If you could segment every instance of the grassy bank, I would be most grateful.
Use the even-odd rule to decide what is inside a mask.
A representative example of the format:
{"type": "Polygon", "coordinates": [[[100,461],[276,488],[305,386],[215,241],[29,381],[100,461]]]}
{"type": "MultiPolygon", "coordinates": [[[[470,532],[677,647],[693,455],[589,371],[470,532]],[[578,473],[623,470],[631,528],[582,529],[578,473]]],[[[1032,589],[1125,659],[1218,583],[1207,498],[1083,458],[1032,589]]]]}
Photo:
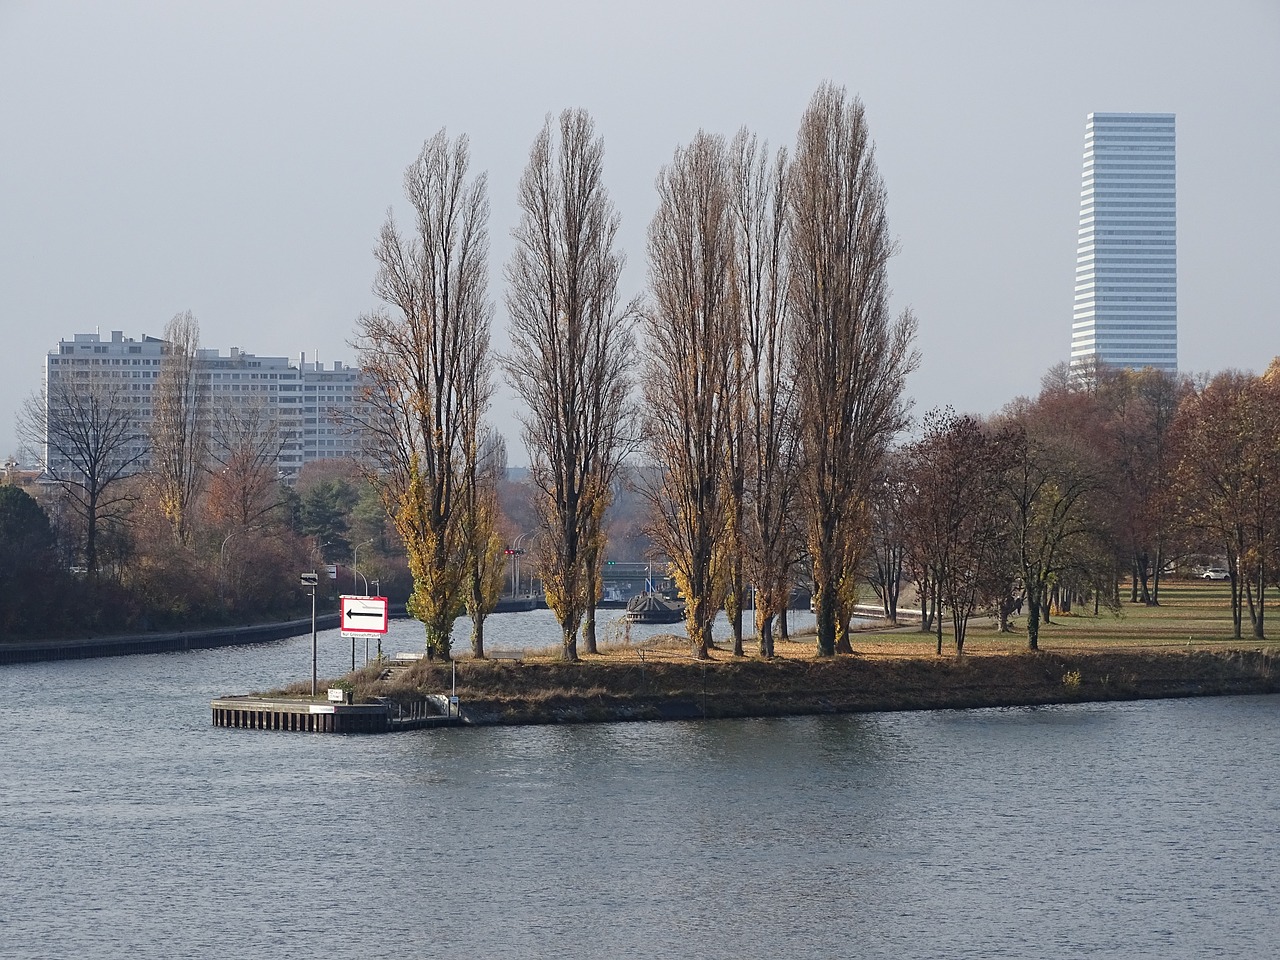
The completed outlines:
{"type": "MultiPolygon", "coordinates": [[[[1280,691],[1280,645],[1250,639],[1232,640],[1229,593],[1223,584],[1180,582],[1165,586],[1159,608],[1125,604],[1119,614],[1088,611],[1054,615],[1041,629],[1039,653],[1026,651],[1025,623],[1014,622],[1015,632],[999,633],[988,619],[973,622],[962,659],[951,654],[951,637],[944,634],[944,656],[934,655],[936,639],[914,627],[875,626],[857,635],[854,656],[816,659],[812,637],[795,637],[779,644],[775,659],[735,658],[725,649],[714,650],[709,661],[693,661],[683,638],[668,635],[641,646],[617,645],[577,663],[563,663],[548,653],[520,652],[520,659],[474,660],[462,656],[453,664],[418,662],[394,672],[375,665],[345,677],[359,701],[380,697],[404,701],[449,692],[455,679],[465,719],[475,723],[532,723],[697,717],[729,717],[1023,705],[1280,691]]],[[[309,693],[302,683],[282,693],[309,693]]]]}

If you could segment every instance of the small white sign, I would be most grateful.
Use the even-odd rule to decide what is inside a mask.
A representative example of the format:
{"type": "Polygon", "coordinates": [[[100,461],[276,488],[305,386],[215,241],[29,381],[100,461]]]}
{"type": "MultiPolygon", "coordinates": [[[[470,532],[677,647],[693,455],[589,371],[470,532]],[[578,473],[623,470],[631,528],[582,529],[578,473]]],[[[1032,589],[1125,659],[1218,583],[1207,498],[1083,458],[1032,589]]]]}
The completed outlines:
{"type": "Polygon", "coordinates": [[[338,702],[345,702],[346,696],[346,691],[341,688],[329,688],[327,692],[329,701],[338,702]]]}

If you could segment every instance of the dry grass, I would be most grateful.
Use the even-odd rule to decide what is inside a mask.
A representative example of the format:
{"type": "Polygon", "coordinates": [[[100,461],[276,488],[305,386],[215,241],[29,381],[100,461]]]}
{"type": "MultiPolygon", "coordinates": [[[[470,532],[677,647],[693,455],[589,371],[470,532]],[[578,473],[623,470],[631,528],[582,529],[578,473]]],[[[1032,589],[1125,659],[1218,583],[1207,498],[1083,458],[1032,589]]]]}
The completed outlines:
{"type": "MultiPolygon", "coordinates": [[[[1229,587],[1225,582],[1176,581],[1161,584],[1161,606],[1151,607],[1124,602],[1118,614],[1104,609],[1095,615],[1091,606],[1068,613],[1053,613],[1050,623],[1040,625],[1039,649],[1049,652],[1095,652],[1163,649],[1217,649],[1275,647],[1276,642],[1253,639],[1246,617],[1241,640],[1233,639],[1229,587]]],[[[936,637],[913,626],[895,626],[885,623],[862,629],[853,639],[855,654],[870,657],[935,657],[936,637]]],[[[662,634],[641,644],[603,643],[597,656],[582,659],[626,663],[680,662],[692,659],[688,641],[682,635],[662,634]]],[[[992,618],[980,617],[972,619],[966,636],[965,653],[971,656],[1001,656],[1027,651],[1026,617],[1014,618],[1011,632],[999,633],[992,618]]],[[[775,656],[784,659],[809,659],[815,657],[815,640],[811,632],[775,642],[775,656]]],[[[717,636],[719,647],[710,651],[712,661],[733,660],[728,636],[717,636]]],[[[558,650],[522,651],[522,659],[531,662],[558,661],[558,650]]],[[[1269,632],[1280,637],[1280,599],[1271,598],[1265,616],[1275,624],[1269,632]]],[[[945,622],[943,634],[943,655],[954,654],[954,643],[949,622],[945,622]]],[[[756,640],[749,637],[744,644],[747,656],[755,656],[756,640]]]]}
{"type": "MultiPolygon", "coordinates": [[[[563,663],[557,650],[503,651],[503,658],[477,661],[460,654],[455,663],[459,694],[547,704],[560,698],[588,701],[646,691],[674,696],[705,690],[708,676],[736,694],[767,691],[780,684],[819,689],[846,682],[835,679],[847,666],[880,664],[894,671],[891,686],[920,669],[933,676],[937,667],[956,662],[949,624],[944,625],[943,658],[935,656],[936,638],[917,627],[880,624],[863,629],[853,639],[855,658],[817,659],[812,633],[775,641],[775,659],[768,663],[757,657],[754,637],[744,643],[746,658],[734,658],[725,635],[701,667],[693,657],[686,637],[674,634],[661,635],[637,644],[618,642],[602,644],[598,655],[583,655],[579,664],[563,663]]],[[[1274,656],[1280,644],[1249,638],[1233,640],[1229,588],[1227,584],[1178,581],[1163,585],[1159,608],[1124,603],[1119,613],[1084,611],[1053,615],[1050,623],[1041,625],[1039,643],[1042,654],[1069,657],[1084,654],[1265,650],[1274,656]]],[[[358,702],[376,696],[411,699],[424,691],[448,690],[453,680],[454,664],[419,661],[391,682],[379,681],[380,665],[374,664],[345,677],[358,702]]],[[[999,633],[990,618],[977,618],[970,623],[963,659],[972,665],[1028,651],[1024,618],[1015,619],[1012,632],[999,633]]],[[[1266,610],[1280,636],[1280,603],[1271,603],[1266,610]]],[[[292,685],[285,693],[308,695],[308,683],[292,685]]],[[[1017,670],[1039,670],[1028,662],[1017,670]]]]}

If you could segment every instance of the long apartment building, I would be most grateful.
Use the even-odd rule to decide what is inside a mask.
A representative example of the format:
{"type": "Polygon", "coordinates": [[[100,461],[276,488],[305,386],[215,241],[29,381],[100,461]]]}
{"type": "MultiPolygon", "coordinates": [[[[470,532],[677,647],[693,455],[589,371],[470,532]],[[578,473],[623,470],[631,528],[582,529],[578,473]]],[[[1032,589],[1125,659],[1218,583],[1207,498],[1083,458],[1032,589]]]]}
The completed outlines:
{"type": "MultiPolygon", "coordinates": [[[[233,347],[225,356],[216,349],[199,349],[197,378],[203,383],[210,412],[228,407],[261,410],[277,431],[281,447],[277,462],[281,478],[292,480],[305,462],[353,456],[359,452],[359,440],[339,424],[341,414],[350,413],[358,398],[361,376],[359,369],[335,360],[328,368],[318,362],[307,362],[303,353],[297,361],[282,357],[261,357],[233,347]]],[[[166,342],[156,337],[126,338],[121,331],[113,331],[107,340],[97,333],[76,334],[72,340],[63,340],[46,357],[46,397],[57,397],[64,382],[86,389],[92,384],[104,386],[132,411],[131,446],[119,453],[142,468],[148,464],[147,441],[153,413],[153,391],[167,357],[166,342]]],[[[65,468],[52,453],[51,467],[65,468]]]]}
{"type": "Polygon", "coordinates": [[[1177,371],[1177,319],[1175,115],[1162,113],[1092,113],[1087,118],[1080,212],[1071,352],[1073,367],[1095,359],[1108,365],[1138,369],[1149,366],[1172,373],[1177,371]]]}

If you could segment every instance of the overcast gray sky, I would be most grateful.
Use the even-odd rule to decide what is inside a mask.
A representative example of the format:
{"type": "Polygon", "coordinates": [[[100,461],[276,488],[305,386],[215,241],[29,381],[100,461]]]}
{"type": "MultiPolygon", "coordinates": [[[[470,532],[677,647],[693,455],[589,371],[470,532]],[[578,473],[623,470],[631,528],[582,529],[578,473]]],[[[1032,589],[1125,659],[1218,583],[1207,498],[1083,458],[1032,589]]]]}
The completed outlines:
{"type": "MultiPolygon", "coordinates": [[[[490,175],[495,341],[503,342],[502,267],[510,250],[517,180],[545,114],[573,106],[590,110],[606,143],[606,178],[623,219],[627,298],[645,284],[644,243],[658,169],[700,128],[729,135],[745,124],[775,145],[792,143],[802,110],[826,78],[863,98],[889,194],[890,221],[901,251],[889,269],[896,305],[917,311],[922,364],[907,386],[919,413],[939,404],[984,414],[1037,389],[1042,373],[1068,356],[1084,125],[1090,111],[1169,111],[1177,113],[1180,364],[1187,372],[1262,368],[1280,351],[1280,4],[1275,0],[1112,2],[669,2],[234,2],[0,0],[0,459],[18,448],[13,420],[22,399],[39,389],[46,352],[79,331],[157,336],[173,313],[194,311],[205,347],[353,362],[353,320],[372,306],[373,243],[388,206],[403,207],[402,171],[439,127],[471,136],[474,163],[490,175]]],[[[509,438],[511,464],[527,462],[506,392],[493,417],[509,438]]]]}

